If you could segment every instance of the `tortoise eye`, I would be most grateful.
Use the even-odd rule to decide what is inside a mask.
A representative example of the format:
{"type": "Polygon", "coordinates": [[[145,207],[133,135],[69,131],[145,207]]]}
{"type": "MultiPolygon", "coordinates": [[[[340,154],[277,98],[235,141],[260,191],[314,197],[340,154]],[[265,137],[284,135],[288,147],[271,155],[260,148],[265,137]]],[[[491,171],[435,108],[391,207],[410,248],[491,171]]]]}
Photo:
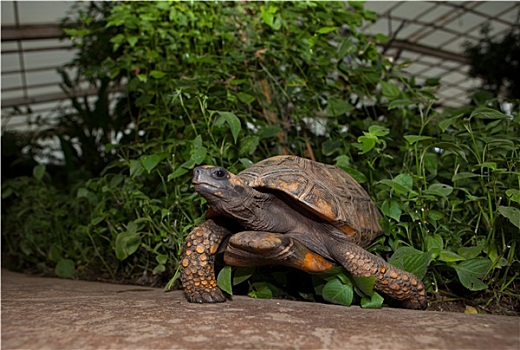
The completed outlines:
{"type": "Polygon", "coordinates": [[[218,179],[222,179],[226,178],[227,174],[227,173],[224,169],[220,168],[218,168],[214,170],[212,174],[214,178],[218,179]]]}

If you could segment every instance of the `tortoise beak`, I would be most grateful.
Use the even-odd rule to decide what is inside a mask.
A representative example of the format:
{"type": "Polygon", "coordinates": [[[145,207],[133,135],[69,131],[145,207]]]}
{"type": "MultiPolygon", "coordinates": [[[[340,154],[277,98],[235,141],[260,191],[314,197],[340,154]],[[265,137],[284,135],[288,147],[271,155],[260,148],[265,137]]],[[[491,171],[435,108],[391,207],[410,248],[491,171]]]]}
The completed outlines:
{"type": "Polygon", "coordinates": [[[210,168],[206,166],[202,166],[194,168],[193,172],[192,183],[196,188],[200,185],[213,185],[213,182],[211,178],[211,173],[210,175],[211,168],[210,168]]]}
{"type": "Polygon", "coordinates": [[[195,185],[201,183],[201,179],[203,176],[204,169],[201,167],[195,167],[193,171],[192,183],[195,185]]]}

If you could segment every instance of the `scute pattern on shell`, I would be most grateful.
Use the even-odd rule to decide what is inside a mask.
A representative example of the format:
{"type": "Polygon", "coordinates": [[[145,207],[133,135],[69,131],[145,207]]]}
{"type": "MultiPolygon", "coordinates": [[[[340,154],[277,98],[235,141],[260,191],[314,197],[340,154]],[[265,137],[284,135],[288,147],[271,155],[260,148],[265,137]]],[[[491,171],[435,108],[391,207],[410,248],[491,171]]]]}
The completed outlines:
{"type": "Polygon", "coordinates": [[[277,156],[259,162],[238,174],[239,178],[250,186],[257,188],[264,188],[282,191],[303,205],[341,230],[355,243],[364,247],[383,232],[379,222],[381,215],[365,190],[349,175],[337,167],[294,156],[277,156]]]}

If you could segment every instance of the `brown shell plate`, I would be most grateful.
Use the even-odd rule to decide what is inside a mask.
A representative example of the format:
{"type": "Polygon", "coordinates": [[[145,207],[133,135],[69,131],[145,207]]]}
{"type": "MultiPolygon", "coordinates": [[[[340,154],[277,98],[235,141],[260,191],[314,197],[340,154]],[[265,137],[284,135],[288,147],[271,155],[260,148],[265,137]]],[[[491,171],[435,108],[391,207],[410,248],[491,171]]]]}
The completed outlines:
{"type": "Polygon", "coordinates": [[[294,156],[276,156],[256,163],[238,174],[239,178],[251,187],[264,188],[281,191],[288,195],[322,218],[328,221],[349,236],[353,242],[363,247],[383,232],[379,222],[381,214],[364,189],[349,175],[337,167],[294,156]]]}

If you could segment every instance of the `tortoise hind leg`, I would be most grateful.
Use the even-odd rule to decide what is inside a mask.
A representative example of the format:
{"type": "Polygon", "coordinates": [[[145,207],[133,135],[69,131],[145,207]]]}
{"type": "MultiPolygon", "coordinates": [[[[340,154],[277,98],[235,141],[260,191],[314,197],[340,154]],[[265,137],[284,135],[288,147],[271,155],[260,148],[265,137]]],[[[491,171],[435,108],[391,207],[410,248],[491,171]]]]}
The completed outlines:
{"type": "Polygon", "coordinates": [[[331,254],[346,270],[356,276],[369,277],[377,277],[373,288],[382,292],[391,298],[397,301],[404,307],[412,309],[425,309],[427,305],[426,292],[425,287],[421,280],[411,273],[401,270],[389,264],[381,258],[374,255],[359,246],[346,242],[339,243],[334,241],[328,247],[331,254]]]}
{"type": "Polygon", "coordinates": [[[224,255],[224,260],[227,264],[235,266],[285,265],[309,272],[318,272],[327,270],[335,266],[334,264],[317,254],[311,251],[301,243],[293,238],[282,234],[276,233],[257,231],[244,231],[231,236],[224,255]]]}
{"type": "Polygon", "coordinates": [[[214,260],[220,244],[225,237],[232,233],[229,229],[218,223],[218,220],[209,219],[193,229],[186,238],[183,249],[181,260],[181,277],[182,285],[188,301],[200,303],[213,303],[225,301],[225,296],[217,285],[214,268],[214,260]]]}

